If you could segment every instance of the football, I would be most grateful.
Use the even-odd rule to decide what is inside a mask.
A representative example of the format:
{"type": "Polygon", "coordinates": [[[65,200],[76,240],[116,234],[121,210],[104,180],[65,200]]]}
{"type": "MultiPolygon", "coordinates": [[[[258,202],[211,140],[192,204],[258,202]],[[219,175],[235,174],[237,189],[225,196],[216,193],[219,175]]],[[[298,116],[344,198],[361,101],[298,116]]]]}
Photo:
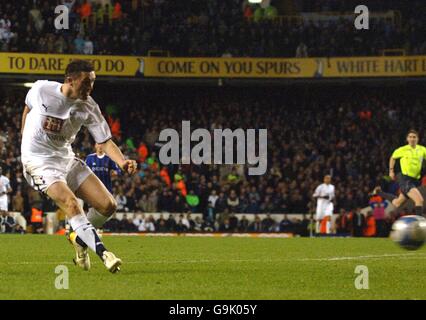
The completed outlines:
{"type": "Polygon", "coordinates": [[[416,250],[420,248],[424,243],[426,239],[426,219],[423,217],[415,215],[407,215],[409,216],[404,216],[393,223],[391,234],[391,239],[401,246],[403,248],[409,250],[416,250]]]}

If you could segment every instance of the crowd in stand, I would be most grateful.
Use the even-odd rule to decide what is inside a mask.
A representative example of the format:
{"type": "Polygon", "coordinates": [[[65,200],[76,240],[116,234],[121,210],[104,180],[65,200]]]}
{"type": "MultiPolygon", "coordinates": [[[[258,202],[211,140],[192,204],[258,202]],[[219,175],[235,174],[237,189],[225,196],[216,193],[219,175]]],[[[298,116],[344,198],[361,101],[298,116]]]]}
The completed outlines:
{"type": "MultiPolygon", "coordinates": [[[[371,21],[369,30],[356,30],[351,19],[347,19],[313,22],[284,23],[278,19],[254,19],[259,5],[249,5],[247,0],[236,0],[224,1],[210,0],[200,1],[184,0],[180,1],[168,0],[17,0],[0,2],[0,51],[51,53],[137,55],[147,55],[149,50],[161,50],[170,52],[174,56],[228,56],[277,57],[379,55],[383,49],[404,49],[409,54],[426,54],[426,28],[424,3],[420,0],[411,1],[409,6],[403,1],[363,1],[370,6],[372,12],[383,12],[394,9],[401,13],[401,20],[371,21]],[[59,4],[63,4],[69,8],[69,29],[55,29],[55,7],[59,4]]],[[[299,12],[310,11],[321,12],[325,11],[352,12],[358,1],[305,1],[294,1],[299,12]]],[[[286,15],[285,11],[277,14],[286,15]]]]}
{"type": "Polygon", "coordinates": [[[232,213],[228,215],[218,215],[214,221],[207,218],[198,216],[193,218],[191,213],[177,215],[171,214],[166,215],[162,214],[156,220],[152,215],[138,214],[133,218],[125,216],[120,220],[114,217],[107,222],[102,229],[106,232],[174,232],[180,233],[185,232],[220,232],[229,233],[240,232],[238,233],[257,232],[267,233],[274,232],[280,232],[297,234],[301,236],[308,236],[310,231],[309,228],[313,225],[305,214],[302,219],[293,218],[285,215],[283,219],[279,221],[269,213],[262,220],[257,214],[252,217],[248,217],[244,215],[239,219],[236,215],[232,213]]]}
{"type": "MultiPolygon", "coordinates": [[[[305,237],[315,234],[315,224],[309,215],[304,214],[302,219],[297,218],[286,215],[280,220],[273,215],[267,214],[262,220],[256,213],[252,218],[244,215],[239,218],[233,213],[227,215],[219,214],[213,222],[207,217],[202,217],[198,216],[193,219],[191,213],[175,215],[176,214],[160,214],[160,218],[156,219],[152,215],[140,213],[133,217],[129,217],[125,214],[121,219],[117,219],[115,216],[106,223],[103,228],[103,232],[122,233],[149,232],[174,233],[181,233],[192,232],[196,233],[205,232],[244,233],[269,233],[274,232],[289,233],[296,235],[305,237]]],[[[393,212],[381,219],[376,217],[373,211],[366,214],[361,213],[361,208],[357,208],[348,212],[343,208],[336,217],[331,226],[331,234],[342,236],[367,237],[388,237],[392,225],[404,212],[397,213],[393,212]]]]}
{"type": "MultiPolygon", "coordinates": [[[[405,142],[406,131],[410,128],[422,129],[424,121],[424,93],[417,88],[396,88],[392,90],[380,88],[355,87],[351,89],[339,87],[279,88],[252,88],[249,93],[244,88],[206,88],[196,91],[192,88],[169,87],[165,96],[163,87],[134,88],[116,85],[112,91],[98,83],[94,95],[109,122],[115,140],[129,157],[139,160],[139,173],[131,178],[123,174],[113,177],[113,192],[118,204],[118,211],[144,213],[155,212],[202,213],[205,221],[215,222],[219,218],[215,231],[233,212],[249,215],[263,213],[309,213],[315,212],[315,204],[312,198],[314,188],[322,182],[324,174],[331,174],[336,188],[336,212],[343,210],[349,214],[368,205],[370,200],[368,195],[375,186],[384,182],[382,175],[386,174],[388,158],[392,150],[405,142]],[[191,120],[191,128],[232,128],[268,128],[268,169],[264,176],[248,176],[246,165],[162,165],[158,158],[158,136],[162,129],[173,128],[180,132],[181,120],[191,120]]],[[[18,91],[14,94],[9,91],[1,100],[0,147],[2,171],[10,178],[12,189],[10,210],[22,212],[29,220],[31,210],[54,211],[52,204],[30,188],[23,178],[19,147],[20,135],[20,121],[25,92],[18,91]]],[[[74,143],[75,152],[82,158],[93,151],[93,143],[87,131],[83,131],[74,143]]],[[[388,182],[386,188],[391,191],[395,186],[388,182]]]]}

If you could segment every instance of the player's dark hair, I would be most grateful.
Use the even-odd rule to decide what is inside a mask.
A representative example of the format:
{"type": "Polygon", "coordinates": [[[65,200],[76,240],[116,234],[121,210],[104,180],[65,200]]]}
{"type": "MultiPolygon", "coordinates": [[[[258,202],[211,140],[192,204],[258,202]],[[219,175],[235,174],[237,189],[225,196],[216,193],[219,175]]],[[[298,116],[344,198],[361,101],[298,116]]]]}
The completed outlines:
{"type": "Polygon", "coordinates": [[[419,132],[417,130],[411,129],[410,129],[407,134],[407,136],[410,134],[415,134],[418,138],[419,136],[419,132]]]}
{"type": "Polygon", "coordinates": [[[90,72],[94,71],[94,69],[93,64],[86,60],[84,60],[76,59],[69,63],[66,68],[65,73],[65,78],[78,76],[81,72],[90,72]]]}

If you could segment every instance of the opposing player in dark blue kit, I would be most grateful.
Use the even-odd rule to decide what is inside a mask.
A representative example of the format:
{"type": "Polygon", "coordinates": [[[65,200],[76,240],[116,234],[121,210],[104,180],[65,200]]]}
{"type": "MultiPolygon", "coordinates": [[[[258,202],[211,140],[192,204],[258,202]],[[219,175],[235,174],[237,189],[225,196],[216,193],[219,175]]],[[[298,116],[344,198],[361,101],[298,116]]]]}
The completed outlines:
{"type": "MultiPolygon", "coordinates": [[[[111,176],[116,175],[121,171],[115,162],[105,154],[100,144],[96,143],[95,148],[96,152],[88,155],[85,161],[87,165],[100,180],[112,195],[112,183],[111,176]]],[[[89,216],[96,220],[96,216],[100,218],[98,219],[102,219],[102,215],[98,212],[92,206],[88,211],[89,216]]],[[[102,220],[100,221],[102,224],[106,221],[102,220]]]]}
{"type": "Polygon", "coordinates": [[[120,170],[116,163],[107,156],[102,149],[101,145],[96,143],[95,148],[96,152],[88,155],[85,161],[88,166],[93,172],[101,181],[111,194],[112,192],[112,186],[111,175],[117,175],[120,171],[120,170]]]}

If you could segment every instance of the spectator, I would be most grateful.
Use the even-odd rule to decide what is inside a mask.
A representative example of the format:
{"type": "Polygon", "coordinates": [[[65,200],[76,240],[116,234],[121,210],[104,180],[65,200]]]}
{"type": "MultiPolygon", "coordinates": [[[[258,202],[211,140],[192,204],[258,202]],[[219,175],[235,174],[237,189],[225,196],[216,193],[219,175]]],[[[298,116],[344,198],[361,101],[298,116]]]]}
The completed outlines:
{"type": "Polygon", "coordinates": [[[308,57],[308,49],[305,43],[303,42],[301,42],[298,46],[296,50],[296,58],[304,58],[308,57]]]}
{"type": "Polygon", "coordinates": [[[188,224],[184,223],[184,219],[183,215],[180,215],[175,228],[175,231],[179,233],[187,232],[189,228],[188,229],[188,224]]]}
{"type": "Polygon", "coordinates": [[[138,230],[142,232],[154,232],[155,230],[155,221],[152,215],[150,215],[147,219],[143,220],[144,221],[139,225],[138,230]]]}
{"type": "Polygon", "coordinates": [[[170,214],[166,222],[166,227],[169,232],[173,232],[176,231],[176,221],[173,215],[171,214],[170,214]]]}
{"type": "Polygon", "coordinates": [[[229,219],[229,227],[232,233],[233,232],[237,232],[238,230],[238,219],[233,212],[232,214],[231,212],[229,219]]]}
{"type": "Polygon", "coordinates": [[[281,220],[279,228],[280,232],[292,232],[293,230],[293,226],[292,222],[288,218],[287,214],[285,214],[282,220],[281,220]]]}
{"type": "Polygon", "coordinates": [[[138,227],[145,222],[145,215],[143,214],[136,214],[135,217],[132,222],[136,228],[140,228],[138,227]]]}
{"type": "Polygon", "coordinates": [[[155,225],[156,229],[159,229],[159,226],[162,225],[163,225],[165,229],[165,225],[166,221],[164,218],[163,214],[160,214],[159,218],[155,221],[155,225]]]}
{"type": "Polygon", "coordinates": [[[83,50],[83,54],[90,55],[92,55],[94,52],[94,47],[93,43],[90,38],[91,37],[87,36],[85,38],[83,50]]]}
{"type": "Polygon", "coordinates": [[[208,202],[211,204],[212,208],[215,208],[215,205],[218,198],[219,198],[215,189],[212,189],[210,194],[208,198],[208,202]]]}
{"type": "Polygon", "coordinates": [[[223,213],[227,207],[227,200],[225,196],[224,192],[220,192],[215,204],[215,212],[218,213],[223,213]]]}
{"type": "Polygon", "coordinates": [[[118,20],[122,18],[122,11],[120,2],[116,0],[114,5],[113,8],[112,17],[113,21],[118,20]]]}
{"type": "Polygon", "coordinates": [[[79,33],[74,40],[74,53],[77,54],[84,54],[85,45],[85,41],[82,34],[80,33],[79,33]]]}
{"type": "Polygon", "coordinates": [[[129,210],[127,206],[127,198],[123,193],[123,188],[120,187],[115,199],[117,203],[117,212],[128,212],[129,210]]]}
{"type": "Polygon", "coordinates": [[[119,231],[119,227],[120,223],[116,216],[114,216],[111,218],[104,224],[103,229],[106,232],[114,232],[119,231]]]}
{"type": "MultiPolygon", "coordinates": [[[[387,207],[387,203],[384,199],[379,196],[374,196],[370,198],[369,204],[372,208],[373,210],[372,214],[374,221],[374,231],[375,231],[374,235],[376,235],[376,230],[377,232],[377,236],[380,237],[384,237],[386,236],[385,213],[385,208],[387,207]]],[[[372,227],[373,222],[368,220],[369,216],[367,216],[367,226],[370,224],[370,225],[371,226],[367,227],[370,231],[368,232],[370,237],[372,232],[373,226],[372,227]]]]}
{"type": "Polygon", "coordinates": [[[368,212],[366,219],[365,224],[363,235],[363,236],[368,237],[373,237],[377,235],[376,230],[376,221],[372,212],[368,212]]]}
{"type": "Polygon", "coordinates": [[[336,219],[335,224],[336,232],[337,234],[348,235],[350,234],[350,220],[347,213],[346,213],[345,209],[342,208],[339,213],[339,215],[336,219]]]}
{"type": "Polygon", "coordinates": [[[12,205],[13,211],[20,212],[22,215],[24,212],[24,198],[23,198],[21,190],[17,190],[16,194],[13,196],[12,201],[12,205]]]}
{"type": "Polygon", "coordinates": [[[219,232],[232,232],[232,231],[229,220],[227,217],[226,220],[225,218],[221,224],[220,224],[219,228],[219,232]]]}
{"type": "Polygon", "coordinates": [[[275,231],[275,227],[276,221],[272,218],[270,214],[268,213],[264,219],[263,218],[262,225],[262,230],[266,232],[271,232],[275,231]]]}
{"type": "Polygon", "coordinates": [[[263,231],[262,227],[262,223],[260,217],[257,215],[256,214],[254,220],[249,226],[249,232],[261,232],[263,231]]]}
{"type": "Polygon", "coordinates": [[[202,232],[203,227],[203,223],[202,219],[198,216],[194,219],[193,231],[198,232],[202,232]]]}
{"type": "Polygon", "coordinates": [[[238,212],[239,203],[239,199],[235,191],[236,190],[231,190],[230,194],[226,201],[227,201],[227,207],[229,208],[230,212],[238,212]]]}
{"type": "Polygon", "coordinates": [[[0,232],[9,233],[13,233],[15,230],[16,225],[17,225],[15,220],[8,212],[2,211],[0,217],[0,232]]]}
{"type": "Polygon", "coordinates": [[[353,213],[352,223],[353,227],[353,236],[356,237],[362,237],[363,235],[363,230],[366,224],[365,223],[365,219],[364,215],[361,211],[361,208],[358,207],[353,213]]]}
{"type": "Polygon", "coordinates": [[[92,7],[91,3],[86,0],[83,0],[83,2],[80,7],[79,10],[81,21],[86,27],[87,29],[89,22],[89,17],[91,16],[92,12],[92,7]]]}
{"type": "Polygon", "coordinates": [[[134,232],[137,230],[135,225],[134,225],[133,221],[129,215],[129,217],[125,214],[120,222],[120,226],[119,228],[121,232],[134,232]]]}
{"type": "Polygon", "coordinates": [[[238,230],[240,232],[244,232],[242,233],[248,232],[249,228],[249,222],[246,216],[244,214],[239,221],[238,230]]]}
{"type": "Polygon", "coordinates": [[[33,4],[32,8],[29,12],[29,20],[34,26],[37,32],[40,33],[42,32],[44,24],[44,21],[40,11],[36,4],[33,4]]]}

